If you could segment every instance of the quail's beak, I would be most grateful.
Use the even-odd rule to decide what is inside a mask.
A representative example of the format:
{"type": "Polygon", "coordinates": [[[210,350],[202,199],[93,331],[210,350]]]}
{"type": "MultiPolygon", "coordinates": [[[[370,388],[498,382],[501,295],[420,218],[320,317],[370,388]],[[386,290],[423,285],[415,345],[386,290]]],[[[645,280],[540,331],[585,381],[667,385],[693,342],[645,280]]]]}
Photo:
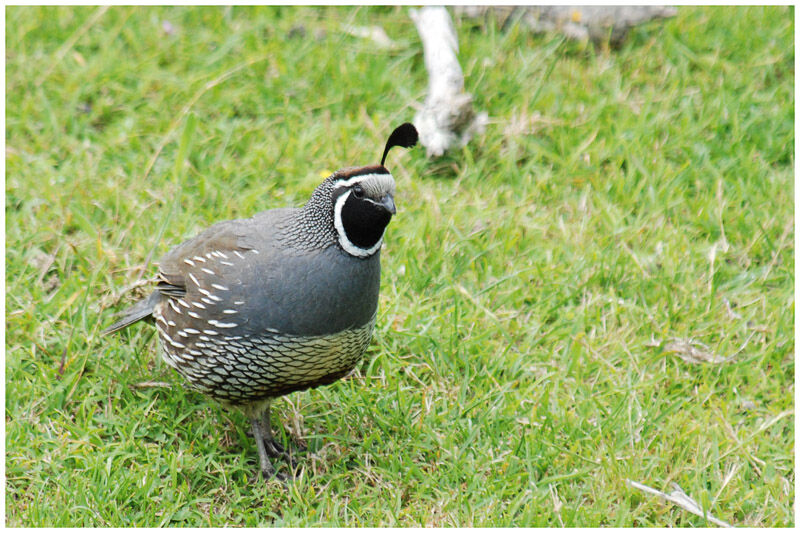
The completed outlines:
{"type": "Polygon", "coordinates": [[[392,194],[387,194],[381,199],[380,203],[383,207],[393,215],[396,214],[396,208],[392,194]]]}

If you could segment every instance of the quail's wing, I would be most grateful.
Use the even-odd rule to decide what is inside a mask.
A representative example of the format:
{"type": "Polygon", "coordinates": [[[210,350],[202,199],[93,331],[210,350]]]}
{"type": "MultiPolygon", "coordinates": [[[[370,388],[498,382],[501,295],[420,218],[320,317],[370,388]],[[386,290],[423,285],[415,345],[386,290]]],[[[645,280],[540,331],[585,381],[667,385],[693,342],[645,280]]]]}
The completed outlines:
{"type": "Polygon", "coordinates": [[[207,278],[218,273],[213,270],[215,262],[222,265],[233,264],[230,256],[243,257],[243,253],[252,248],[247,242],[244,226],[240,220],[232,220],[219,223],[209,228],[195,237],[174,248],[162,258],[159,269],[157,290],[167,297],[182,298],[186,296],[187,286],[193,283],[198,286],[200,277],[207,280],[209,286],[213,280],[207,278]]]}
{"type": "Polygon", "coordinates": [[[170,251],[162,260],[160,265],[158,291],[167,298],[166,305],[177,314],[182,314],[211,323],[242,324],[253,319],[244,311],[248,304],[254,304],[254,294],[258,294],[263,304],[264,290],[258,291],[258,283],[275,275],[276,267],[281,261],[279,249],[276,245],[276,235],[280,234],[280,228],[291,221],[296,210],[289,208],[268,210],[249,219],[230,220],[215,225],[170,251]],[[235,314],[238,321],[231,320],[235,314]]]}

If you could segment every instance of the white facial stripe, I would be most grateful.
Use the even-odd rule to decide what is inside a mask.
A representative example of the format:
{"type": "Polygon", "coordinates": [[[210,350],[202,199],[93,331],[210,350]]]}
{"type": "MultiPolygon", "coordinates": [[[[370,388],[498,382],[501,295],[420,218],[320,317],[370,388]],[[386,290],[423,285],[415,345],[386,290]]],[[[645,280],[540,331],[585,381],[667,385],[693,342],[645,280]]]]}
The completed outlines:
{"type": "Polygon", "coordinates": [[[353,185],[364,181],[373,179],[384,180],[387,178],[393,179],[391,174],[366,174],[357,176],[345,181],[339,181],[335,183],[336,187],[349,187],[353,185]]]}
{"type": "MultiPolygon", "coordinates": [[[[347,236],[343,226],[341,213],[344,204],[352,191],[348,191],[339,196],[336,201],[334,208],[334,225],[338,235],[339,242],[343,249],[349,254],[358,257],[367,257],[375,253],[381,247],[383,234],[379,240],[370,249],[364,249],[357,246],[350,241],[347,236]]],[[[368,176],[359,176],[359,178],[363,177],[365,178],[368,176]]]]}

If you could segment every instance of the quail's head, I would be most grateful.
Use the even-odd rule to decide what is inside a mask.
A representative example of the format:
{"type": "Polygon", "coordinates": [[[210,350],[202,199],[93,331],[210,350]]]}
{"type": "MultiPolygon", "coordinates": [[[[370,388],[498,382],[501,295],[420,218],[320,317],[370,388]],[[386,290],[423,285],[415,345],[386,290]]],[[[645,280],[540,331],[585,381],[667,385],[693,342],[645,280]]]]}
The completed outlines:
{"type": "Polygon", "coordinates": [[[396,211],[395,200],[395,182],[390,172],[383,165],[389,150],[395,146],[411,147],[415,145],[418,139],[417,131],[411,123],[405,123],[394,130],[387,142],[380,165],[347,168],[337,171],[318,187],[310,203],[318,203],[323,197],[328,203],[327,208],[331,213],[338,243],[345,252],[352,256],[363,258],[370,257],[380,249],[385,229],[396,211]]]}

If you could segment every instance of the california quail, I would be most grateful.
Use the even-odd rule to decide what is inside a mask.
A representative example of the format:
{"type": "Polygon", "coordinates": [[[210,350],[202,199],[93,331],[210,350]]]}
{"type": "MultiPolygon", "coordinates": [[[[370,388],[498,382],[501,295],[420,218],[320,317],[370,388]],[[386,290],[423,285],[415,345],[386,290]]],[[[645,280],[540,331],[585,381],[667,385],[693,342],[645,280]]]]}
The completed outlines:
{"type": "Polygon", "coordinates": [[[149,296],[124,312],[124,317],[102,333],[116,332],[142,319],[154,319],[161,342],[163,359],[195,388],[227,406],[240,408],[249,418],[259,454],[261,470],[267,479],[276,473],[267,456],[288,456],[272,436],[269,411],[272,399],[293,392],[332,383],[353,371],[369,344],[376,318],[380,276],[380,250],[385,229],[395,211],[395,180],[383,165],[389,149],[396,146],[412,147],[419,137],[412,123],[400,125],[388,139],[380,165],[345,168],[323,180],[304,207],[267,210],[250,218],[220,222],[171,250],[161,261],[156,288],[149,296]]]}

